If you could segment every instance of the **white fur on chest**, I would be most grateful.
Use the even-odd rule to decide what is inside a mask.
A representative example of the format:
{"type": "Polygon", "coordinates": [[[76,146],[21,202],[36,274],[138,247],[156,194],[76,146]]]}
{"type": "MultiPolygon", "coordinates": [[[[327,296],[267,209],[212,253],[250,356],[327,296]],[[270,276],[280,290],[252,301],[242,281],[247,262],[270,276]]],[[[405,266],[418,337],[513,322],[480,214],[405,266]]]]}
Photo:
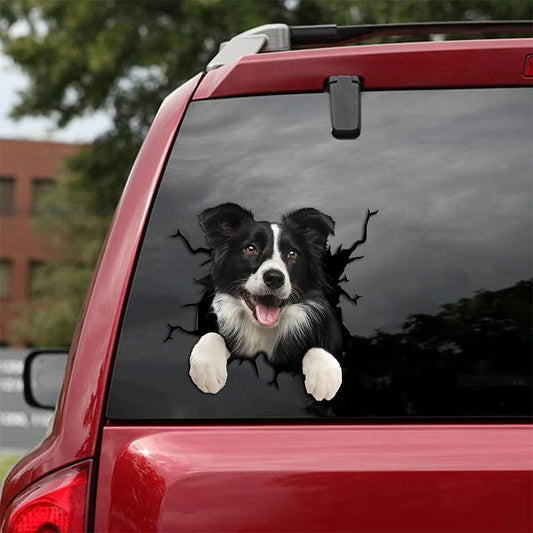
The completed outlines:
{"type": "Polygon", "coordinates": [[[254,318],[252,312],[242,299],[228,294],[216,294],[212,306],[217,318],[219,333],[225,337],[231,337],[236,341],[235,354],[244,357],[254,357],[260,352],[264,352],[269,359],[273,356],[276,345],[288,335],[304,337],[306,333],[312,326],[311,314],[320,312],[320,308],[311,304],[293,304],[282,309],[280,316],[276,325],[272,327],[260,325],[254,318]]]}

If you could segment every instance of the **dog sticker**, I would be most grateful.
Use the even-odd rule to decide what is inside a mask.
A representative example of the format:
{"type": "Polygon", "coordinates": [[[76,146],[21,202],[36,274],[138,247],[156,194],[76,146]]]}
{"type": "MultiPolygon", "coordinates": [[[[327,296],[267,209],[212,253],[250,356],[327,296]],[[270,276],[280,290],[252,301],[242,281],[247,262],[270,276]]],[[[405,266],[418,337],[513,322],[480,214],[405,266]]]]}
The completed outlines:
{"type": "Polygon", "coordinates": [[[192,254],[209,254],[210,274],[199,282],[207,287],[201,301],[191,305],[197,306],[201,324],[195,332],[167,324],[170,329],[165,342],[171,339],[174,329],[201,337],[190,353],[190,378],[203,393],[216,394],[225,386],[228,374],[228,363],[233,359],[248,360],[255,364],[255,357],[262,353],[276,372],[289,371],[303,374],[306,392],[319,401],[332,399],[342,385],[342,370],[338,358],[345,337],[350,335],[342,323],[339,301],[343,295],[356,305],[360,295],[351,296],[340,287],[347,279],[343,272],[348,264],[364,256],[352,256],[358,246],[366,242],[368,221],[377,211],[367,210],[361,238],[347,248],[339,246],[334,254],[327,243],[329,236],[334,234],[335,223],[332,217],[314,208],[303,208],[285,214],[279,222],[256,221],[250,211],[234,203],[226,203],[203,211],[198,217],[208,247],[193,248],[185,236],[179,231],[171,237],[180,237],[192,254]]]}

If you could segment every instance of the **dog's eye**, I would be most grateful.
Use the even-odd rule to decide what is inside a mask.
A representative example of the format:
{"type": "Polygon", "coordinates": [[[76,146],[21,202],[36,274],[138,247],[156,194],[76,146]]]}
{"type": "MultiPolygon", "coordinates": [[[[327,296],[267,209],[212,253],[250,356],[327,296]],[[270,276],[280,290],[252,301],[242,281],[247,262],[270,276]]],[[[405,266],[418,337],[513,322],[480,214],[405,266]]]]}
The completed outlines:
{"type": "Polygon", "coordinates": [[[296,260],[298,259],[300,254],[295,250],[290,250],[287,255],[288,258],[292,260],[296,260]]]}
{"type": "Polygon", "coordinates": [[[246,255],[253,255],[257,254],[257,246],[253,243],[251,243],[245,247],[244,250],[243,250],[246,255]]]}

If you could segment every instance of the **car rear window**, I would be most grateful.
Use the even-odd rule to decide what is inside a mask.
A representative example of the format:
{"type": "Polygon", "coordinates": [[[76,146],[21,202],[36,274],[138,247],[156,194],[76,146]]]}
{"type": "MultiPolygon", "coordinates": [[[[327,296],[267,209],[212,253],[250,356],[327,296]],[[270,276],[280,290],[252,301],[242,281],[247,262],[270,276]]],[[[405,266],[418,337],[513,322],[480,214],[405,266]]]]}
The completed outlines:
{"type": "Polygon", "coordinates": [[[531,90],[526,88],[367,92],[362,94],[362,130],[359,139],[339,140],[332,137],[328,94],[290,94],[198,101],[191,103],[171,152],[151,214],[128,299],[117,349],[107,411],[108,418],[126,420],[163,420],[404,419],[415,420],[521,418],[531,416],[532,274],[532,135],[531,90]],[[205,281],[212,264],[198,214],[228,201],[250,210],[257,220],[276,222],[288,212],[307,207],[318,209],[335,220],[335,235],[329,237],[330,257],[337,257],[336,272],[325,272],[335,283],[338,316],[343,320],[343,344],[335,355],[342,365],[343,385],[332,400],[318,402],[306,392],[301,372],[278,371],[260,354],[253,360],[230,360],[227,383],[218,394],[203,394],[189,378],[189,355],[201,335],[216,328],[205,281]],[[368,238],[353,251],[351,263],[335,254],[362,239],[366,226],[368,238]],[[367,210],[378,212],[367,220],[367,210]]]}

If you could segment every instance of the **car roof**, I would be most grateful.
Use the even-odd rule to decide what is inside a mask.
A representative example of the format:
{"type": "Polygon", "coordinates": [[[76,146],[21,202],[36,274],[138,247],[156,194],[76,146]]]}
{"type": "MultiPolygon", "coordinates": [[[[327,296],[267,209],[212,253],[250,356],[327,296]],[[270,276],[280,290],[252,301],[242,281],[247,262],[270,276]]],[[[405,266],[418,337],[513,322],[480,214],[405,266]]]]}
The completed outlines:
{"type": "Polygon", "coordinates": [[[206,68],[208,72],[244,56],[270,52],[285,51],[297,49],[340,45],[338,44],[355,43],[376,37],[393,36],[426,36],[432,40],[441,39],[446,35],[472,35],[501,33],[526,34],[530,36],[533,32],[533,21],[470,21],[448,22],[425,22],[390,24],[358,25],[338,26],[334,24],[323,25],[291,26],[282,23],[262,25],[246,31],[221,44],[219,52],[209,63],[206,68]]]}
{"type": "Polygon", "coordinates": [[[529,86],[533,79],[526,71],[527,59],[531,57],[533,39],[529,38],[449,41],[436,41],[348,46],[276,52],[242,56],[208,72],[203,78],[193,98],[197,100],[222,97],[299,92],[323,91],[325,82],[332,75],[357,75],[362,79],[364,90],[421,89],[529,86]]]}

